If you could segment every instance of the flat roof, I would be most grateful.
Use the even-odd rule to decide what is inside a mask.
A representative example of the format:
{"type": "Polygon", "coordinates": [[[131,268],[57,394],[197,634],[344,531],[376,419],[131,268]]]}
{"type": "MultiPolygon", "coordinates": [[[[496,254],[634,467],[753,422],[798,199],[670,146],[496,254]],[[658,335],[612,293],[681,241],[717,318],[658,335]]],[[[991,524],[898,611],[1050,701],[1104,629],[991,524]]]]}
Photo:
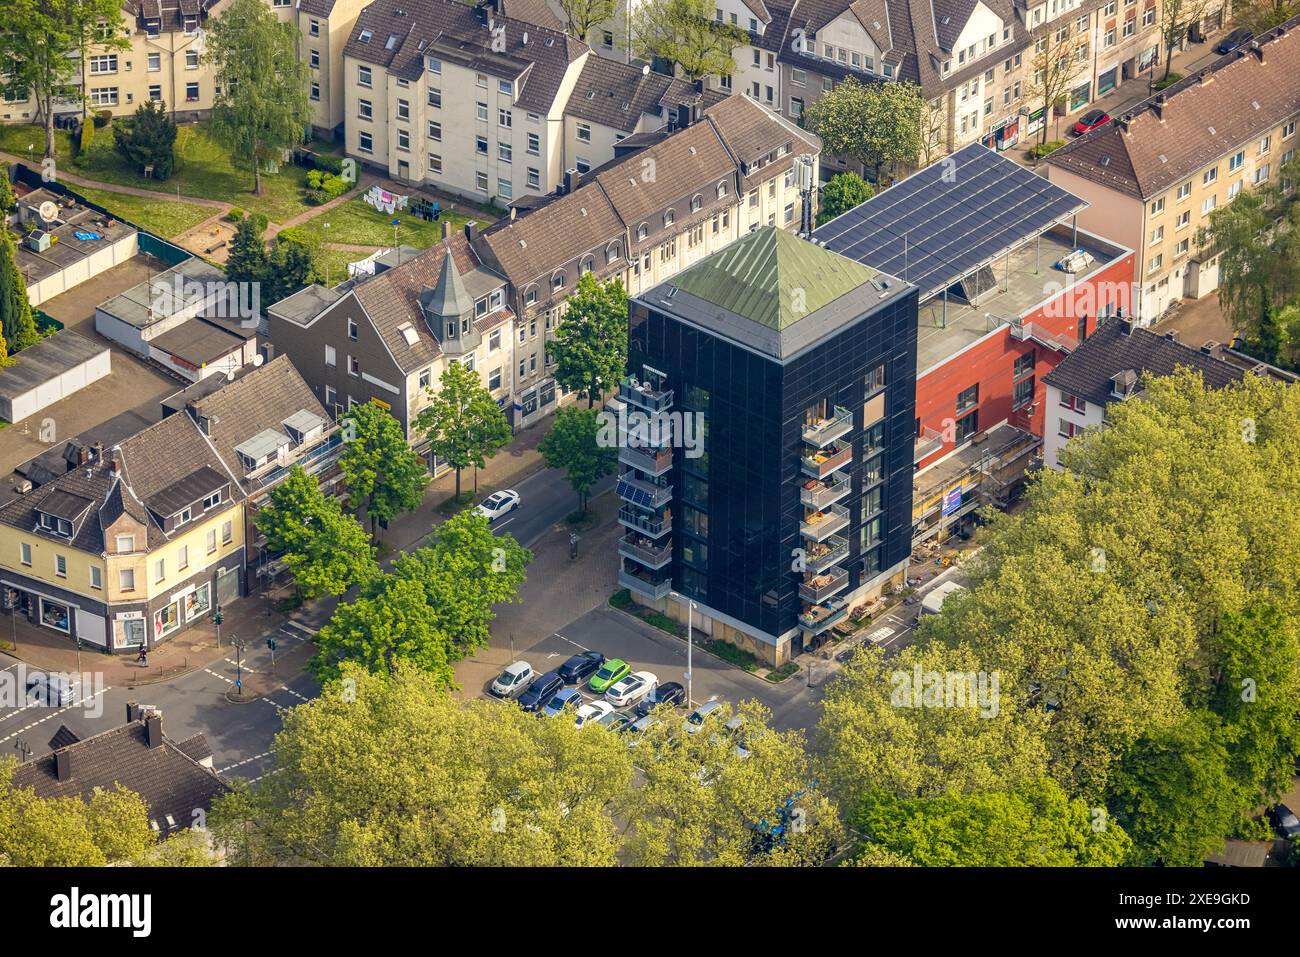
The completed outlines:
{"type": "Polygon", "coordinates": [[[212,323],[197,318],[183,321],[178,326],[149,340],[148,345],[198,366],[223,358],[242,348],[244,339],[212,323]]]}
{"type": "Polygon", "coordinates": [[[98,309],[134,327],[142,329],[179,311],[189,293],[185,288],[185,283],[225,282],[226,277],[224,272],[198,258],[194,257],[168,269],[100,304],[98,309]]]}
{"type": "Polygon", "coordinates": [[[1127,252],[1080,231],[1076,237],[1069,228],[1063,226],[1041,234],[1038,240],[1017,247],[989,267],[997,284],[971,305],[949,296],[946,309],[942,295],[922,302],[918,311],[917,373],[923,374],[975,343],[1007,321],[1018,319],[1051,296],[1048,284],[1055,283],[1065,288],[1076,284],[1123,256],[1127,252]],[[1055,263],[1078,247],[1087,250],[1096,260],[1086,272],[1071,274],[1056,268],[1055,263]]]}
{"type": "Polygon", "coordinates": [[[90,360],[109,351],[109,347],[70,330],[61,330],[14,354],[13,363],[0,371],[0,395],[12,400],[90,360]]]}
{"type": "Polygon", "coordinates": [[[918,286],[923,299],[947,288],[1012,248],[1087,207],[1088,203],[1023,166],[975,142],[895,184],[813,232],[813,238],[827,248],[918,286]]]}
{"type": "Polygon", "coordinates": [[[267,310],[268,314],[299,324],[304,325],[340,299],[344,293],[337,288],[329,288],[315,283],[306,287],[275,303],[267,310]]]}

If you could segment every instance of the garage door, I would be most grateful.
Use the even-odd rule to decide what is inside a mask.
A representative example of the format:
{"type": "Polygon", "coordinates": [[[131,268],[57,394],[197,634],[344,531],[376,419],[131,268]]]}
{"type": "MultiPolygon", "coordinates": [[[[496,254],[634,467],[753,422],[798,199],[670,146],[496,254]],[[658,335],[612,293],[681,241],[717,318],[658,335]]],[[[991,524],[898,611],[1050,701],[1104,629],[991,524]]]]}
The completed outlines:
{"type": "Polygon", "coordinates": [[[76,613],[76,623],[77,635],[83,642],[93,644],[100,647],[107,647],[106,627],[105,618],[77,608],[76,613]]]}

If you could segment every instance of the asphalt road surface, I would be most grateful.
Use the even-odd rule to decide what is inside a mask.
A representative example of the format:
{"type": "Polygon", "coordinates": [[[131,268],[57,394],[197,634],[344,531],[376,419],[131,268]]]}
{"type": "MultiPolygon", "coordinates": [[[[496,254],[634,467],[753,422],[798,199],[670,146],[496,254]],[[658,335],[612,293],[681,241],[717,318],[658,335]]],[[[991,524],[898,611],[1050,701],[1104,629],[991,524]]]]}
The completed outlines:
{"type": "MultiPolygon", "coordinates": [[[[530,547],[554,526],[580,507],[578,497],[559,471],[547,469],[530,476],[511,487],[520,495],[519,507],[492,523],[493,532],[508,531],[523,547],[530,547]]],[[[589,497],[594,497],[613,487],[614,479],[611,475],[595,484],[589,497]]],[[[499,490],[484,488],[480,500],[499,490]]]]}

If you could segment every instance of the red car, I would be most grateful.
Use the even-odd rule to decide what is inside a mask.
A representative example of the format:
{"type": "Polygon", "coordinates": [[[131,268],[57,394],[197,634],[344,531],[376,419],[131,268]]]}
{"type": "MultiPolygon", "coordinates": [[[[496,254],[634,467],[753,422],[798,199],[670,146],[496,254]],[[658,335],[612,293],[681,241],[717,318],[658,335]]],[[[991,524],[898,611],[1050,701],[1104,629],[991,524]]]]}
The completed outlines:
{"type": "Polygon", "coordinates": [[[1104,110],[1091,110],[1083,115],[1073,126],[1073,134],[1081,135],[1101,126],[1110,121],[1110,117],[1104,110]]]}

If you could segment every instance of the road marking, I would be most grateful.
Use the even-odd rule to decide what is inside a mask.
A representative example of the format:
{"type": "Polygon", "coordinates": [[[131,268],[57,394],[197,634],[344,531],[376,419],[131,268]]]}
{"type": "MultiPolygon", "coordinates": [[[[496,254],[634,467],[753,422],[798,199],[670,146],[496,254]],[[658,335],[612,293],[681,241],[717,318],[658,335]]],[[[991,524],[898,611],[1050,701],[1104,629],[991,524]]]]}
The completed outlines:
{"type": "Polygon", "coordinates": [[[271,704],[279,713],[288,709],[278,704],[268,697],[262,696],[258,700],[271,704]]]}
{"type": "Polygon", "coordinates": [[[275,768],[262,775],[250,779],[249,784],[255,784],[264,778],[278,773],[283,769],[279,768],[275,768]]]}
{"type": "MultiPolygon", "coordinates": [[[[243,664],[242,669],[243,671],[255,674],[257,673],[255,669],[252,669],[248,664],[243,664]]],[[[237,662],[228,658],[223,659],[233,667],[237,668],[241,667],[237,662]]]]}
{"type": "Polygon", "coordinates": [[[73,708],[86,703],[113,689],[110,687],[106,687],[91,695],[89,698],[81,699],[68,706],[56,710],[52,713],[43,718],[39,719],[1,739],[0,744],[5,743],[23,733],[73,708]]]}
{"type": "Polygon", "coordinates": [[[279,690],[284,691],[304,702],[309,702],[310,699],[287,687],[282,685],[279,690]]]}
{"type": "Polygon", "coordinates": [[[0,672],[6,672],[18,667],[22,662],[16,662],[13,664],[0,669],[0,672]]]}
{"type": "Polygon", "coordinates": [[[218,770],[218,773],[223,774],[227,773],[235,769],[261,759],[268,757],[273,752],[268,751],[242,760],[226,767],[218,770]]]}
{"type": "Polygon", "coordinates": [[[499,524],[494,526],[493,531],[498,531],[503,528],[514,520],[514,517],[504,520],[499,524]]]}
{"type": "Polygon", "coordinates": [[[227,683],[232,685],[235,683],[233,679],[219,673],[215,672],[207,668],[203,668],[204,672],[227,683]]]}
{"type": "Polygon", "coordinates": [[[553,636],[569,643],[575,647],[583,651],[591,650],[585,646],[557,632],[553,632],[553,636]]]}
{"type": "Polygon", "coordinates": [[[312,637],[316,636],[317,631],[302,624],[296,620],[290,619],[285,623],[290,627],[294,628],[312,637]]]}
{"type": "Polygon", "coordinates": [[[876,629],[867,635],[867,641],[875,644],[883,642],[895,634],[896,629],[886,626],[876,629]]]}

